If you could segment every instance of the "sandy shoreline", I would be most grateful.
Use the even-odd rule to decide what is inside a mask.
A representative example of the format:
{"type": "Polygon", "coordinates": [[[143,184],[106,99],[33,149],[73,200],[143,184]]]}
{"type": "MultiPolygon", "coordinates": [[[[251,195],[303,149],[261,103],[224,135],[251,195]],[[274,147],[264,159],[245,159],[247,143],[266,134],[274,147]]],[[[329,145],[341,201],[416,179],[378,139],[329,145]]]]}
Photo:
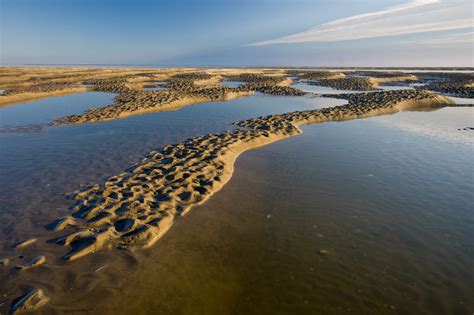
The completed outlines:
{"type": "MultiPolygon", "coordinates": [[[[147,157],[124,172],[71,195],[75,202],[71,209],[73,215],[57,219],[47,227],[55,234],[67,232],[56,239],[57,243],[71,249],[62,257],[67,260],[73,260],[104,249],[117,248],[139,249],[151,246],[171,228],[175,217],[184,215],[193,207],[203,203],[224,186],[231,178],[236,160],[243,152],[286,138],[300,134],[302,125],[332,121],[341,121],[395,113],[403,110],[450,106],[450,101],[442,96],[422,90],[375,92],[340,96],[349,100],[349,104],[332,108],[294,112],[245,120],[234,123],[241,128],[225,133],[194,137],[177,144],[166,146],[161,150],[150,152],[147,157]]],[[[159,110],[171,110],[191,104],[213,100],[226,100],[250,94],[259,89],[271,93],[291,93],[295,91],[282,89],[292,82],[287,78],[274,76],[262,78],[262,73],[251,79],[236,73],[228,78],[247,80],[248,87],[239,90],[204,87],[206,97],[182,98],[159,106],[159,110]]],[[[20,299],[21,303],[15,306],[31,309],[42,306],[48,301],[47,291],[33,290],[20,299]]],[[[178,84],[183,84],[183,93],[202,93],[201,88],[196,88],[194,82],[221,82],[219,77],[206,78],[179,79],[178,84]]],[[[131,111],[114,111],[114,117],[102,117],[99,122],[157,110],[155,104],[149,109],[141,106],[131,111]]],[[[45,260],[32,261],[30,268],[39,267],[45,260]]],[[[50,235],[37,239],[44,242],[50,235]]],[[[143,93],[137,92],[138,97],[143,93]]]]}
{"type": "Polygon", "coordinates": [[[75,88],[71,88],[53,92],[33,93],[24,93],[17,95],[13,95],[5,99],[0,98],[0,108],[20,103],[25,103],[33,101],[50,97],[59,96],[69,95],[70,94],[86,92],[88,90],[83,87],[79,87],[75,88]]]}
{"type": "Polygon", "coordinates": [[[114,104],[63,117],[59,117],[51,122],[52,126],[100,122],[146,113],[173,110],[192,104],[214,101],[223,101],[251,94],[256,91],[272,95],[302,95],[306,93],[290,86],[294,81],[293,77],[308,83],[329,87],[336,89],[366,91],[376,90],[380,85],[395,82],[418,82],[419,78],[431,80],[431,76],[440,77],[435,82],[428,81],[430,89],[455,96],[470,97],[474,95],[472,84],[474,80],[471,74],[435,74],[431,73],[415,74],[396,72],[359,71],[354,72],[332,71],[306,71],[275,69],[213,69],[199,70],[190,68],[176,69],[138,69],[115,68],[111,69],[77,68],[0,68],[0,88],[6,89],[0,97],[0,107],[52,96],[91,91],[117,93],[114,104]],[[160,81],[166,86],[163,90],[143,90],[149,83],[160,81]],[[234,88],[221,85],[223,80],[232,80],[244,82],[241,86],[234,88]]]}

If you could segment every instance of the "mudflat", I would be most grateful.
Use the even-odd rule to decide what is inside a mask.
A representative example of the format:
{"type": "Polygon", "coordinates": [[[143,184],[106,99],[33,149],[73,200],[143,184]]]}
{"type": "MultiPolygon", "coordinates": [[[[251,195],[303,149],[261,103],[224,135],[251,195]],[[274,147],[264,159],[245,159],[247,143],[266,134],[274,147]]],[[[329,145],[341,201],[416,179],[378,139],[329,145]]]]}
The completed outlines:
{"type": "MultiPolygon", "coordinates": [[[[423,76],[393,74],[351,73],[337,70],[324,72],[299,71],[284,69],[117,69],[45,68],[1,68],[0,87],[5,90],[0,97],[0,105],[5,106],[44,97],[91,91],[116,93],[113,104],[89,109],[84,112],[54,119],[49,124],[54,127],[104,122],[147,113],[175,110],[194,104],[228,100],[246,96],[257,92],[275,96],[301,96],[307,93],[290,86],[293,81],[303,81],[339,89],[368,91],[362,93],[325,96],[345,99],[349,104],[326,108],[284,113],[251,118],[234,122],[233,129],[222,133],[198,135],[177,143],[170,144],[146,154],[141,161],[99,182],[87,185],[69,195],[70,209],[64,209],[64,215],[51,222],[44,222],[45,228],[19,240],[11,240],[9,253],[1,258],[3,283],[22,295],[8,296],[2,306],[12,312],[36,310],[50,303],[54,310],[54,298],[49,296],[47,288],[35,286],[35,280],[28,281],[23,274],[46,267],[54,270],[56,265],[66,267],[74,260],[85,259],[89,262],[93,261],[93,254],[123,250],[131,260],[137,250],[151,247],[171,228],[176,219],[188,213],[192,208],[205,202],[231,179],[236,159],[245,151],[301,134],[303,125],[357,119],[392,114],[406,110],[432,110],[455,106],[452,101],[435,90],[449,91],[459,96],[472,95],[472,75],[462,76],[439,74],[445,84],[437,83],[410,90],[388,91],[377,90],[378,86],[387,82],[423,81],[423,76]],[[23,264],[15,264],[19,253],[32,247],[37,255],[23,264]],[[144,90],[151,82],[161,82],[163,90],[144,90]],[[236,88],[222,85],[223,80],[244,82],[236,88]]],[[[320,255],[329,254],[323,250],[320,255]]]]}

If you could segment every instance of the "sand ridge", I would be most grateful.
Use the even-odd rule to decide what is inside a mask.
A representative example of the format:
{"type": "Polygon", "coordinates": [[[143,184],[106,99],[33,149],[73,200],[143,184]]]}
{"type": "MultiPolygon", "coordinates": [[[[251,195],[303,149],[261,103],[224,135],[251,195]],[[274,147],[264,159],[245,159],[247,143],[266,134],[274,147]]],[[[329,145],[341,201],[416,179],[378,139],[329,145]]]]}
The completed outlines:
{"type": "Polygon", "coordinates": [[[84,83],[91,79],[110,78],[112,77],[144,73],[144,69],[124,69],[114,68],[108,69],[86,68],[56,68],[34,67],[5,67],[0,69],[0,88],[5,90],[0,96],[0,106],[5,106],[11,104],[39,99],[50,96],[63,95],[74,93],[85,92],[89,90],[84,83]]]}
{"type": "MultiPolygon", "coordinates": [[[[100,250],[118,248],[133,250],[152,246],[171,228],[175,219],[186,214],[193,206],[201,204],[222,188],[231,178],[235,161],[240,154],[248,150],[302,133],[300,126],[312,123],[348,120],[392,113],[409,108],[443,106],[450,104],[448,99],[427,91],[406,90],[402,91],[388,91],[346,95],[350,104],[329,108],[292,112],[279,115],[270,115],[236,122],[237,129],[218,134],[211,134],[194,137],[177,144],[168,145],[158,150],[150,152],[147,156],[121,173],[108,178],[102,183],[95,184],[69,195],[74,202],[71,208],[71,215],[59,218],[46,227],[56,235],[61,232],[63,235],[49,240],[69,249],[62,258],[66,260],[75,260],[100,250]]],[[[45,304],[49,300],[40,289],[34,289],[12,303],[12,310],[34,310],[45,304]]],[[[20,270],[35,268],[45,263],[45,257],[40,255],[25,265],[15,267],[20,270]]],[[[34,243],[36,238],[16,244],[20,248],[34,243]]]]}
{"type": "Polygon", "coordinates": [[[456,97],[467,98],[474,98],[474,73],[445,73],[441,75],[434,73],[424,73],[421,77],[428,81],[428,85],[421,87],[423,88],[442,93],[448,94],[456,97]]]}
{"type": "Polygon", "coordinates": [[[418,75],[396,72],[358,71],[321,71],[270,69],[211,69],[201,70],[190,68],[176,69],[78,68],[10,67],[0,69],[0,87],[6,90],[0,95],[0,106],[23,102],[46,97],[91,91],[117,93],[114,103],[103,107],[92,108],[81,114],[75,114],[55,119],[49,125],[54,126],[107,121],[145,113],[174,110],[193,104],[212,101],[223,101],[257,92],[273,95],[290,96],[304,95],[304,92],[290,86],[295,80],[338,89],[368,91],[375,90],[381,84],[389,82],[428,82],[427,89],[462,97],[473,97],[473,74],[451,74],[429,73],[418,75]],[[235,88],[225,86],[221,84],[224,79],[244,82],[239,87],[235,88]],[[151,82],[160,82],[165,90],[143,90],[151,82]]]}
{"type": "MultiPolygon", "coordinates": [[[[80,114],[73,114],[63,117],[53,119],[48,125],[55,126],[102,122],[153,112],[177,110],[186,106],[206,102],[225,101],[259,92],[271,95],[288,96],[297,96],[307,94],[290,86],[293,82],[284,69],[213,69],[197,71],[197,69],[138,69],[116,68],[111,69],[77,68],[10,67],[0,69],[0,87],[7,89],[0,96],[0,106],[4,106],[51,96],[57,96],[90,91],[113,93],[117,94],[112,104],[100,107],[91,108],[80,114]],[[245,81],[238,87],[229,87],[222,84],[222,80],[234,80],[245,81]],[[145,90],[152,83],[159,84],[164,90],[145,90]]],[[[43,126],[27,126],[20,128],[3,128],[2,132],[29,132],[41,130],[43,126]]]]}
{"type": "Polygon", "coordinates": [[[63,258],[71,260],[107,247],[138,248],[151,246],[172,225],[174,217],[183,215],[193,206],[202,203],[222,187],[231,175],[234,162],[238,155],[249,149],[301,133],[299,126],[311,123],[347,120],[391,113],[413,107],[428,107],[434,105],[442,106],[449,103],[447,99],[430,92],[410,90],[404,91],[371,92],[362,94],[347,95],[350,104],[329,108],[294,112],[250,119],[234,123],[241,128],[220,134],[212,134],[191,138],[180,143],[166,146],[160,150],[152,152],[140,162],[129,168],[125,172],[109,178],[103,183],[90,186],[84,190],[75,192],[70,196],[76,203],[71,207],[72,213],[71,217],[62,218],[52,224],[55,230],[73,230],[57,240],[58,244],[70,247],[70,251],[63,258]]]}
{"type": "Polygon", "coordinates": [[[82,114],[75,114],[52,120],[51,126],[98,122],[127,117],[131,115],[177,109],[187,105],[204,102],[223,101],[251,94],[256,91],[273,95],[302,95],[306,93],[288,86],[292,81],[283,75],[273,76],[261,74],[245,74],[226,76],[226,78],[236,78],[248,82],[237,88],[228,87],[219,84],[224,77],[220,75],[212,75],[205,72],[178,73],[166,79],[164,85],[167,89],[156,91],[148,91],[137,89],[131,89],[127,87],[128,77],[117,77],[109,79],[97,79],[85,81],[96,91],[118,93],[114,103],[105,107],[93,108],[82,114]]]}

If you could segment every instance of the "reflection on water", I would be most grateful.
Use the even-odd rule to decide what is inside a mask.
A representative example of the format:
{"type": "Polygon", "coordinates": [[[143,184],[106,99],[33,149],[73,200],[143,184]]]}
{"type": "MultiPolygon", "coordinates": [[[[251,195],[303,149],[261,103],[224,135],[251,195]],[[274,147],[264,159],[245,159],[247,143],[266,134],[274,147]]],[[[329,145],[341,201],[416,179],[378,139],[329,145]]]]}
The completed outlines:
{"type": "Polygon", "coordinates": [[[414,87],[419,87],[427,85],[425,84],[427,83],[422,83],[418,82],[416,83],[410,83],[409,86],[414,87]]]}
{"type": "MultiPolygon", "coordinates": [[[[154,250],[148,253],[148,266],[127,280],[120,290],[120,300],[104,306],[106,310],[139,311],[144,304],[154,310],[172,313],[190,313],[198,304],[200,313],[260,314],[265,313],[300,314],[382,314],[389,313],[412,314],[468,314],[472,311],[474,288],[472,264],[474,253],[471,240],[474,236],[474,220],[472,210],[472,194],[474,190],[472,146],[455,142],[441,141],[404,130],[388,128],[372,118],[348,122],[316,124],[304,127],[304,134],[244,154],[238,161],[233,180],[205,204],[195,209],[183,220],[179,222],[154,250]]],[[[441,112],[435,119],[453,120],[454,116],[441,112]]],[[[396,114],[394,119],[404,120],[408,116],[396,114]]],[[[449,129],[448,122],[441,127],[449,129]]]]}
{"type": "Polygon", "coordinates": [[[472,98],[463,98],[459,97],[447,96],[448,98],[456,104],[474,104],[474,99],[472,98]]]}
{"type": "Polygon", "coordinates": [[[403,112],[396,115],[375,117],[371,120],[375,122],[382,123],[386,125],[396,127],[440,140],[444,140],[453,143],[462,143],[468,145],[474,145],[474,133],[463,129],[467,127],[474,126],[474,109],[470,108],[444,108],[439,110],[428,112],[403,112]]]}

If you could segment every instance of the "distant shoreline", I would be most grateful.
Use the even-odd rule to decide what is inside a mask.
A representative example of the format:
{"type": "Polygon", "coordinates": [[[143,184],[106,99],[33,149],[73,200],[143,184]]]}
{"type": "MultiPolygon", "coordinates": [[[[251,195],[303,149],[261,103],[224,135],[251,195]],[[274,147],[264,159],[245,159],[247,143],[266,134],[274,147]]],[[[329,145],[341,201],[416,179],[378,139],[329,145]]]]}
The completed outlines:
{"type": "Polygon", "coordinates": [[[168,65],[144,64],[91,64],[87,63],[69,64],[57,64],[29,63],[27,64],[0,64],[0,67],[90,67],[121,68],[125,67],[132,68],[161,68],[165,69],[172,68],[195,68],[200,69],[213,68],[246,69],[292,69],[296,70],[301,69],[312,69],[323,70],[327,69],[344,70],[429,70],[452,71],[474,71],[474,67],[464,66],[466,67],[428,67],[386,66],[307,66],[284,66],[274,65],[270,66],[260,65],[244,65],[240,66],[230,65],[176,65],[172,64],[168,65]]]}

